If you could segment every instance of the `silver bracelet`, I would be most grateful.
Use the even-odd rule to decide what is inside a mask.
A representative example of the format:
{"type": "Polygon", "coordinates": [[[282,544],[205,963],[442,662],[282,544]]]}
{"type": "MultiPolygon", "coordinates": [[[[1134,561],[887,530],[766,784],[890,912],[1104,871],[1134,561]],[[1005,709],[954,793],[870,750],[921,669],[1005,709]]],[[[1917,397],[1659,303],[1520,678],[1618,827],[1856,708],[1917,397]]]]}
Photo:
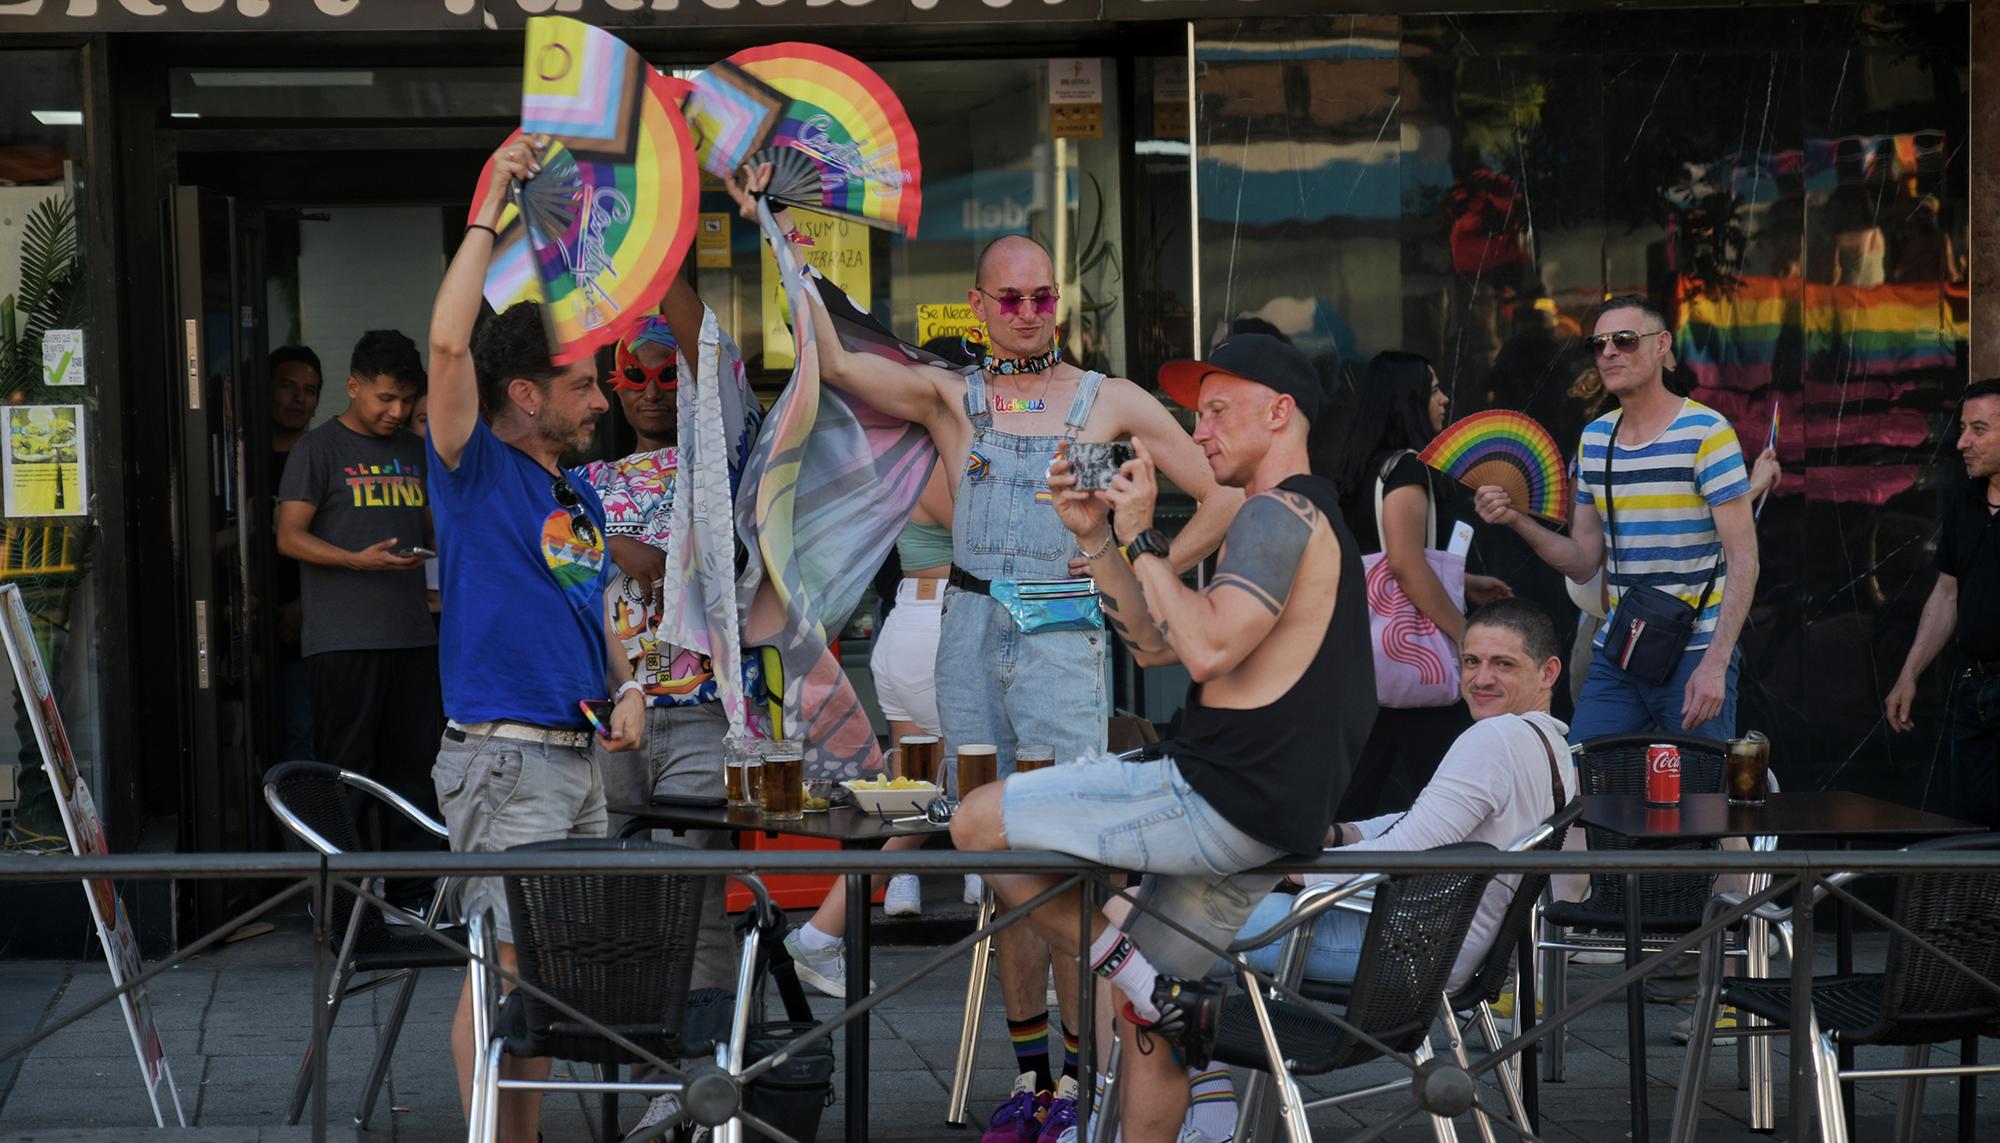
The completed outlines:
{"type": "Polygon", "coordinates": [[[1115,529],[1107,528],[1107,538],[1103,545],[1095,553],[1085,552],[1079,542],[1077,549],[1080,555],[1087,560],[1094,560],[1102,557],[1108,553],[1115,541],[1115,529]]]}

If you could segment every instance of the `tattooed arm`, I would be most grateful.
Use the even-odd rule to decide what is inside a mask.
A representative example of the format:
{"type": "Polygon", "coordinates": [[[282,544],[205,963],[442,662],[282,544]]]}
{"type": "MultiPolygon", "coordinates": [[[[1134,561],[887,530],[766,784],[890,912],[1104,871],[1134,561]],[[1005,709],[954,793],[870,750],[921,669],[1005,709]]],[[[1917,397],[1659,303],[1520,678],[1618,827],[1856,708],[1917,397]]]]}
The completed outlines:
{"type": "Polygon", "coordinates": [[[1141,587],[1146,608],[1175,658],[1184,665],[1197,683],[1234,671],[1270,634],[1291,593],[1293,584],[1321,515],[1306,497],[1283,491],[1270,491],[1250,498],[1238,512],[1225,537],[1218,573],[1206,589],[1198,593],[1187,587],[1164,559],[1141,555],[1131,569],[1141,587]]]}
{"type": "MultiPolygon", "coordinates": [[[[1147,603],[1146,597],[1133,566],[1126,561],[1115,544],[1079,541],[1079,551],[1087,555],[1102,550],[1102,554],[1089,561],[1089,574],[1095,578],[1106,622],[1125,644],[1141,667],[1161,666],[1181,662],[1165,638],[1147,603]]],[[[1108,542],[1110,525],[1106,523],[1102,537],[1108,542]]]]}

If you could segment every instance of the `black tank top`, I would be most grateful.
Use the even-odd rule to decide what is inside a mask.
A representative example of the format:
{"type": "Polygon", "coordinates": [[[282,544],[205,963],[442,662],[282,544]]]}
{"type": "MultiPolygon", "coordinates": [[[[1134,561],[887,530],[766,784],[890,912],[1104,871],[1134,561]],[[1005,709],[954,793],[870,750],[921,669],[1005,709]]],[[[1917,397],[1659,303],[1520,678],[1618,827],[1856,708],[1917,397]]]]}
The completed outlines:
{"type": "Polygon", "coordinates": [[[1229,822],[1253,838],[1290,853],[1318,853],[1375,718],[1377,707],[1363,574],[1355,541],[1344,522],[1333,483],[1323,477],[1300,475],[1286,479],[1277,488],[1309,498],[1334,531],[1340,571],[1335,605],[1319,650],[1294,685],[1271,704],[1255,709],[1209,708],[1201,704],[1199,685],[1190,688],[1180,734],[1162,744],[1162,752],[1175,760],[1186,782],[1229,822]]]}

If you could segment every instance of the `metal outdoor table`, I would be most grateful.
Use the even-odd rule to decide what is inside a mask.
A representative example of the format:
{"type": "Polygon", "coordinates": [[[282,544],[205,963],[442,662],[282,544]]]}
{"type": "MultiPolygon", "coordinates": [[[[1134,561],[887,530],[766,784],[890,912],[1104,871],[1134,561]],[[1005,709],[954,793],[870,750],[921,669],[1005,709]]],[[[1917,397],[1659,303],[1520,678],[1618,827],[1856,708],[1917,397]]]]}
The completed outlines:
{"type": "MultiPolygon", "coordinates": [[[[1723,839],[1729,837],[1834,838],[1844,850],[1858,840],[1905,842],[1984,830],[1975,824],[1848,791],[1780,791],[1769,793],[1763,806],[1732,806],[1722,793],[1683,794],[1678,810],[1651,809],[1636,795],[1581,795],[1580,823],[1626,836],[1641,844],[1723,839]]],[[[1643,979],[1627,986],[1629,1064],[1635,1143],[1648,1139],[1643,979]]],[[[1641,938],[1636,875],[1627,875],[1626,910],[1626,963],[1629,968],[1639,963],[1641,938]]],[[[1837,973],[1852,973],[1852,920],[1843,901],[1837,907],[1837,973]]],[[[1796,951],[1794,960],[1805,959],[1810,977],[1811,950],[1796,951]]],[[[1850,1068],[1852,1048],[1841,1048],[1842,1065],[1850,1068]]],[[[1793,1085],[1800,1084],[1799,1060],[1794,1059],[1793,1085]]]]}
{"type": "MultiPolygon", "coordinates": [[[[641,806],[617,805],[608,807],[611,814],[629,816],[621,837],[659,829],[675,831],[707,830],[814,838],[837,842],[843,849],[870,848],[895,837],[918,836],[946,832],[948,828],[921,821],[892,824],[885,818],[847,805],[789,820],[771,819],[755,808],[730,806],[709,808],[651,803],[641,806]]],[[[870,1016],[864,1014],[845,1025],[845,1139],[851,1143],[867,1143],[869,1136],[868,1096],[870,1016]]],[[[846,939],[844,961],[849,989],[865,988],[871,972],[871,932],[870,873],[846,874],[846,939]]]]}

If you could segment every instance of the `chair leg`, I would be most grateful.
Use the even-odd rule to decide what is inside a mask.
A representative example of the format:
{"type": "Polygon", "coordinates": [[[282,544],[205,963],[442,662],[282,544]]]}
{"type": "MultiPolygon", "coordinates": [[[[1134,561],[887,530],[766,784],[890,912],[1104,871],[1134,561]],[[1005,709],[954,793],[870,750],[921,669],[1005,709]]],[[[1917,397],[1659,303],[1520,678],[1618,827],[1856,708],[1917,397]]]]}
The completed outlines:
{"type": "MultiPolygon", "coordinates": [[[[1448,999],[1440,997],[1440,1011],[1447,1040],[1455,1061],[1471,1075],[1471,1061],[1466,1049],[1462,1032],[1458,1025],[1456,1015],[1448,999]]],[[[1493,1131],[1485,1113],[1476,1109],[1472,1113],[1475,1124],[1483,1143],[1495,1143],[1493,1131]]]]}
{"type": "MultiPolygon", "coordinates": [[[[1567,1005],[1567,953],[1560,949],[1544,949],[1542,955],[1544,996],[1547,1010],[1552,1017],[1567,1005]]],[[[1544,1043],[1544,1078],[1550,1083],[1563,1082],[1565,1073],[1567,1029],[1565,1025],[1549,1036],[1544,1043]]],[[[1561,935],[1560,927],[1544,922],[1543,937],[1545,941],[1559,940],[1561,935]]]]}
{"type": "MultiPolygon", "coordinates": [[[[299,1122],[313,1085],[315,1049],[317,1045],[310,1040],[301,1062],[287,1110],[286,1125],[295,1127],[299,1122]]],[[[354,975],[350,962],[342,965],[334,974],[327,996],[319,999],[330,1008],[327,1022],[329,1041],[341,1006],[345,998],[347,985],[354,975]]]]}
{"type": "Polygon", "coordinates": [[[473,1123],[470,1143],[497,1143],[497,1125],[501,1095],[498,1085],[502,1065],[504,1046],[496,1041],[483,1050],[484,1063],[480,1071],[478,1100],[480,1115],[473,1123]]]}
{"type": "MultiPolygon", "coordinates": [[[[1515,1125],[1524,1131],[1531,1130],[1520,1079],[1519,1055],[1502,1061],[1496,1065],[1496,1075],[1509,1106],[1515,1125]]],[[[1482,1002],[1475,1008],[1475,1018],[1479,1023],[1482,1036],[1489,1052],[1498,1052],[1502,1045],[1497,1021],[1489,1004],[1482,1002]]],[[[1518,992],[1516,999],[1518,1014],[1520,999],[1518,992]]]]}
{"type": "MultiPolygon", "coordinates": [[[[1896,1143],[1915,1143],[1921,1122],[1926,1081],[1921,1075],[1904,1078],[1901,1087],[1894,1133],[1896,1143]]],[[[1930,1053],[1930,1044],[1910,1045],[1905,1050],[1902,1066],[1906,1068],[1921,1068],[1927,1066],[1930,1053]]]]}
{"type": "MultiPolygon", "coordinates": [[[[1820,1032],[1816,1016],[1811,1021],[1810,1033],[1814,1049],[1814,1064],[1817,1104],[1816,1110],[1822,1143],[1849,1143],[1839,1072],[1840,1068],[1837,1049],[1830,1035],[1820,1032]]],[[[1794,1135],[1800,1135],[1795,1126],[1794,1135]]]]}
{"type": "Polygon", "coordinates": [[[1672,1143],[1694,1143],[1703,1105],[1702,1101],[1713,1045],[1712,1029],[1720,1003],[1721,971],[1720,942],[1711,941],[1704,947],[1697,1001],[1691,1019],[1688,1049],[1676,1095],[1671,1132],[1672,1143]]]}
{"type": "MultiPolygon", "coordinates": [[[[1966,1074],[1958,1078],[1958,1117],[1957,1132],[1960,1143],[1972,1143],[1976,1132],[1975,1127],[1978,1074],[1966,1074]]],[[[1974,1066],[1978,1064],[1980,1038],[1977,1034],[1964,1037],[1961,1044],[1960,1061],[1961,1066],[1974,1066]]]]}
{"type": "MultiPolygon", "coordinates": [[[[1739,1042],[1748,1046],[1748,1061],[1747,1065],[1751,1126],[1752,1131],[1767,1132],[1775,1129],[1775,1100],[1773,1054],[1773,1036],[1741,1036],[1739,1042]]],[[[1767,979],[1771,976],[1770,949],[1770,924],[1753,916],[1746,925],[1749,946],[1745,973],[1752,978],[1767,979]]],[[[1739,1029],[1767,1027],[1767,1021],[1738,1009],[1739,1029]]]]}
{"type": "Polygon", "coordinates": [[[395,1046],[412,1000],[419,970],[405,969],[387,1020],[378,1040],[378,1047],[366,1078],[354,1118],[356,1125],[365,1129],[373,1107],[385,1082],[395,1046]]]}
{"type": "Polygon", "coordinates": [[[1114,1036],[1107,1059],[1108,1065],[1102,1090],[1097,1093],[1090,1122],[1089,1143],[1113,1143],[1119,1138],[1119,1084],[1123,1042],[1114,1036]]]}
{"type": "MultiPolygon", "coordinates": [[[[979,1021],[983,1011],[993,953],[993,937],[989,935],[982,938],[973,948],[962,1018],[958,1049],[948,1101],[946,1122],[953,1126],[963,1126],[965,1122],[972,1074],[975,1061],[979,1021]]],[[[983,892],[976,919],[976,927],[983,928],[992,920],[994,905],[991,892],[983,892]]],[[[1094,1060],[1090,1064],[1094,1072],[1094,1060]]]]}
{"type": "MultiPolygon", "coordinates": [[[[1456,1130],[1451,1120],[1433,1114],[1427,1116],[1437,1143],[1456,1143],[1456,1130]]],[[[1414,1061],[1420,1065],[1434,1058],[1436,1054],[1427,1036],[1412,1053],[1414,1061]]],[[[1300,1122],[1304,1121],[1303,1109],[1301,1109],[1300,1122]]],[[[1295,1091],[1295,1085],[1287,1084],[1295,1091]]]]}
{"type": "Polygon", "coordinates": [[[1245,973],[1245,984],[1264,1047],[1272,1081],[1280,1096],[1287,1137],[1294,1143],[1310,1143],[1310,1134],[1302,1094],[1285,1061],[1285,1057],[1272,1026],[1262,989],[1245,973]]]}

